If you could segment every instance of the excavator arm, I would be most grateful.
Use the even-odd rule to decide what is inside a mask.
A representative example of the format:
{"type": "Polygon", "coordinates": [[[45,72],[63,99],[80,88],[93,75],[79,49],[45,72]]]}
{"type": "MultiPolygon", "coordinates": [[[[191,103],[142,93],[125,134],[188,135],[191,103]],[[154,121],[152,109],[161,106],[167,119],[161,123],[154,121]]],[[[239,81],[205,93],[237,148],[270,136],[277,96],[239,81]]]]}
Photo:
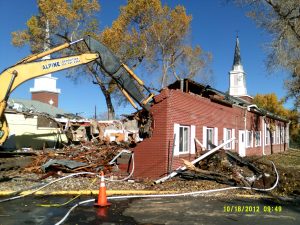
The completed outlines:
{"type": "Polygon", "coordinates": [[[13,90],[23,83],[31,79],[47,74],[56,72],[77,66],[93,62],[97,63],[103,73],[115,80],[122,92],[131,104],[137,109],[136,102],[143,108],[149,112],[150,106],[150,102],[153,96],[153,95],[139,78],[124,64],[105,46],[99,42],[91,38],[87,38],[86,40],[82,39],[70,43],[66,43],[44,52],[26,57],[13,66],[3,71],[0,75],[0,147],[7,138],[9,133],[8,125],[4,114],[7,104],[8,99],[13,90]],[[85,53],[77,55],[47,60],[37,61],[45,56],[62,50],[68,48],[72,45],[82,41],[86,44],[87,50],[85,53]]]}
{"type": "Polygon", "coordinates": [[[73,67],[91,62],[97,59],[100,55],[93,53],[89,53],[73,56],[60,58],[56,59],[52,59],[40,61],[33,61],[43,57],[51,53],[61,50],[70,46],[71,44],[67,43],[49,51],[26,58],[20,62],[13,66],[3,71],[0,76],[0,147],[7,138],[9,133],[9,129],[4,113],[7,105],[7,101],[9,97],[13,90],[23,83],[31,79],[47,74],[59,71],[73,67]]]}

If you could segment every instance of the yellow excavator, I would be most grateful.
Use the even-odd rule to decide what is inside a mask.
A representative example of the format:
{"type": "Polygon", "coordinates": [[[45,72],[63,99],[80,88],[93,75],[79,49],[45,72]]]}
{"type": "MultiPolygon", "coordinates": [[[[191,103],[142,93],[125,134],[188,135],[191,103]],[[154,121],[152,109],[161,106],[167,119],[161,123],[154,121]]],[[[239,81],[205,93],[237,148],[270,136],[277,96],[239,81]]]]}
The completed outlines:
{"type": "Polygon", "coordinates": [[[142,80],[138,78],[130,68],[119,60],[106,46],[90,37],[78,40],[68,43],[63,44],[38,54],[31,55],[23,59],[14,65],[4,70],[0,75],[0,147],[5,141],[9,134],[9,128],[4,113],[7,106],[8,99],[13,90],[23,83],[31,79],[41,76],[88,63],[96,63],[100,68],[102,73],[114,79],[120,89],[129,102],[137,109],[136,101],[144,110],[148,111],[150,110],[151,100],[153,99],[153,95],[150,91],[144,84],[142,80]],[[78,45],[80,43],[82,47],[77,49],[86,49],[82,54],[72,55],[72,56],[43,60],[42,58],[53,53],[69,48],[74,45],[78,45]]]}

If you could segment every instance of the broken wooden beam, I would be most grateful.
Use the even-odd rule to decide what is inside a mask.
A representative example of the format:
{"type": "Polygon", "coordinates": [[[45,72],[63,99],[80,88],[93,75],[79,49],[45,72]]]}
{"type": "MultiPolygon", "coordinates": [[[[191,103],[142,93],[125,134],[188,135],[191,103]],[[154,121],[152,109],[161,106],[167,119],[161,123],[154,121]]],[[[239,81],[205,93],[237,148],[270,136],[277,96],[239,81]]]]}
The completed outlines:
{"type": "MultiPolygon", "coordinates": [[[[229,143],[230,143],[236,139],[234,137],[216,147],[204,154],[199,157],[191,162],[193,164],[195,164],[203,159],[217,151],[225,146],[229,143]]],[[[187,169],[187,167],[186,166],[182,166],[178,168],[170,174],[160,179],[155,181],[154,184],[158,184],[163,182],[177,175],[179,171],[183,171],[187,169]]]]}

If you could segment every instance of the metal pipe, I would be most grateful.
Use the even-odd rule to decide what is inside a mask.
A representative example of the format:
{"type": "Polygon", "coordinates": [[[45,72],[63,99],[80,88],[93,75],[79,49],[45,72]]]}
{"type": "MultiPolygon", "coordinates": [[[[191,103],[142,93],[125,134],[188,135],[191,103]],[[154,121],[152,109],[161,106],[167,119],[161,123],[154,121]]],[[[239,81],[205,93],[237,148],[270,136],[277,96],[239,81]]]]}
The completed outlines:
{"type": "Polygon", "coordinates": [[[124,95],[131,104],[135,109],[139,109],[138,108],[132,99],[127,92],[128,91],[125,91],[122,87],[121,90],[124,95]]]}
{"type": "Polygon", "coordinates": [[[126,65],[122,63],[123,68],[137,81],[140,85],[144,85],[144,82],[138,77],[136,76],[138,75],[134,74],[134,72],[126,65]]]}
{"type": "Polygon", "coordinates": [[[82,37],[81,39],[77,40],[74,41],[69,43],[71,45],[75,44],[84,40],[82,37]]]}
{"type": "Polygon", "coordinates": [[[180,79],[180,89],[183,93],[184,89],[184,79],[180,79]]]}

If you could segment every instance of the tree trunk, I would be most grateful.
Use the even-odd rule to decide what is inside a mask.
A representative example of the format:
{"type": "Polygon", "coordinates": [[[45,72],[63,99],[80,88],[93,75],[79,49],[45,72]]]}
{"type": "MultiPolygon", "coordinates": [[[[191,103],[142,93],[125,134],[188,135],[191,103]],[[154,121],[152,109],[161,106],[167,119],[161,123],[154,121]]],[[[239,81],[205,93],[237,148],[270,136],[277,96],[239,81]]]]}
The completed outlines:
{"type": "Polygon", "coordinates": [[[110,94],[101,80],[98,75],[97,75],[93,73],[95,78],[96,78],[97,82],[100,87],[102,92],[103,92],[106,102],[108,115],[108,120],[114,120],[115,118],[115,112],[112,102],[111,96],[110,94]]]}

